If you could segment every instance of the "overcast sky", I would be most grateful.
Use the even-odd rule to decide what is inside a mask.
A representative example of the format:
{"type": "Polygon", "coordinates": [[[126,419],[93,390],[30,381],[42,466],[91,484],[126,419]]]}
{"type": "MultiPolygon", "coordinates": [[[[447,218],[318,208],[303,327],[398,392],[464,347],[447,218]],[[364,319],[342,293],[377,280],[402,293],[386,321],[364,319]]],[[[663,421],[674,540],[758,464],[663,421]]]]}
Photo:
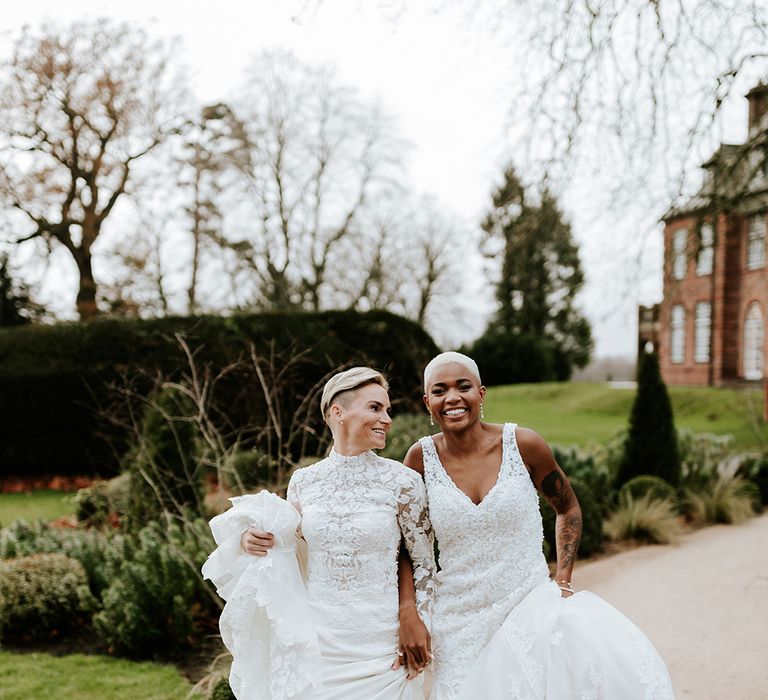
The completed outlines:
{"type": "MultiPolygon", "coordinates": [[[[396,118],[402,134],[410,143],[408,179],[418,191],[431,193],[475,227],[488,206],[490,194],[510,153],[506,144],[508,106],[504,88],[509,79],[509,67],[502,57],[503,49],[493,37],[474,30],[470,36],[457,16],[410,12],[388,21],[374,2],[328,0],[307,10],[306,3],[292,0],[225,2],[142,0],[119,4],[85,0],[27,0],[21,3],[4,3],[0,24],[4,42],[25,23],[36,24],[46,17],[67,20],[103,15],[118,19],[153,20],[154,31],[163,36],[180,35],[198,99],[203,101],[225,99],[236,88],[253,53],[281,46],[293,50],[302,61],[334,65],[342,82],[356,86],[364,96],[378,101],[396,118]]],[[[616,283],[621,274],[619,226],[633,226],[616,215],[606,216],[589,197],[589,182],[566,193],[563,202],[580,245],[588,283],[580,300],[593,325],[597,356],[618,355],[632,356],[635,352],[637,303],[658,301],[661,293],[660,254],[661,224],[643,222],[652,233],[647,237],[639,284],[628,287],[616,283]]],[[[466,306],[488,307],[487,287],[478,272],[468,284],[466,306]]],[[[746,101],[731,106],[729,140],[743,141],[746,119],[746,101]]],[[[485,318],[475,313],[473,333],[481,332],[485,318]]]]}

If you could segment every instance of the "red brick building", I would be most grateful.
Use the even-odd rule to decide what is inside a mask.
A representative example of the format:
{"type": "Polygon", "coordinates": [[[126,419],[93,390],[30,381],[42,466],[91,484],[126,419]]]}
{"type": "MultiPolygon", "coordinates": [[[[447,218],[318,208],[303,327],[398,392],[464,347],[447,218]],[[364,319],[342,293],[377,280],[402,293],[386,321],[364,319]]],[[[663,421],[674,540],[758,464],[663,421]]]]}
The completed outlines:
{"type": "Polygon", "coordinates": [[[706,171],[705,183],[700,192],[684,206],[664,216],[664,296],[658,311],[658,346],[663,377],[669,384],[724,385],[734,383],[763,381],[768,371],[766,333],[765,329],[768,313],[768,256],[766,252],[766,231],[768,227],[768,85],[760,84],[749,92],[749,137],[744,145],[723,144],[703,167],[706,171]]]}

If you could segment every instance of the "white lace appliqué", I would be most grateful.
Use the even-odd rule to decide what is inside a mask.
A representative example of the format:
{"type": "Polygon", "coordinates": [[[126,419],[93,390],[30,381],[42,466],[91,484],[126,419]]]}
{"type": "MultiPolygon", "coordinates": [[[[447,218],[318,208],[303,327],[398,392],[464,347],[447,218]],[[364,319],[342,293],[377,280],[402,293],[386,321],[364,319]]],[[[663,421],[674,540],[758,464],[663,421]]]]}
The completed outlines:
{"type": "Polygon", "coordinates": [[[423,617],[428,620],[433,595],[434,561],[430,521],[428,515],[425,486],[419,475],[401,464],[369,452],[353,457],[344,457],[332,451],[327,459],[293,474],[286,497],[302,514],[301,533],[307,544],[308,570],[307,588],[316,623],[339,634],[356,634],[363,645],[371,638],[378,645],[384,640],[395,653],[399,626],[398,557],[400,543],[404,542],[413,563],[418,607],[423,617]]]}

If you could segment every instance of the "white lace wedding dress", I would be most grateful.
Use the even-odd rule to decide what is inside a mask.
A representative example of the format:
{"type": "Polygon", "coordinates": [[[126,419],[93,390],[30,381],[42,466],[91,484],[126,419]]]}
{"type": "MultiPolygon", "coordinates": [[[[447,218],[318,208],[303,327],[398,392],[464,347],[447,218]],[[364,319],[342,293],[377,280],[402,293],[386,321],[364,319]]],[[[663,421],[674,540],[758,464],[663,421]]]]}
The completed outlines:
{"type": "Polygon", "coordinates": [[[493,700],[505,698],[521,700],[670,700],[674,697],[666,667],[646,636],[620,612],[588,591],[563,599],[556,584],[551,582],[542,549],[543,533],[537,494],[517,448],[514,424],[506,424],[503,428],[501,465],[497,482],[480,504],[476,506],[452,481],[441,464],[432,437],[421,438],[431,519],[440,552],[432,630],[435,661],[432,700],[493,700]]]}
{"type": "Polygon", "coordinates": [[[401,537],[413,561],[418,609],[427,624],[433,591],[434,558],[424,485],[418,474],[398,463],[369,452],[353,457],[344,457],[333,451],[327,459],[293,473],[286,498],[301,514],[300,532],[307,544],[307,596],[320,647],[322,684],[320,688],[304,696],[313,700],[424,700],[421,680],[407,681],[403,669],[390,670],[398,649],[399,620],[398,555],[401,537]]]}

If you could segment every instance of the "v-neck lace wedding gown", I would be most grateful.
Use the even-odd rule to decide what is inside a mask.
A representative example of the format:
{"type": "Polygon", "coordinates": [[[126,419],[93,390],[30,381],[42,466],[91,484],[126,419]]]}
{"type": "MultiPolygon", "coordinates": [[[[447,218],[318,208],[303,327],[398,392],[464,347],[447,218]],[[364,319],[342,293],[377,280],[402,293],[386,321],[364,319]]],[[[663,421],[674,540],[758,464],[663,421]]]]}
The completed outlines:
{"type": "Polygon", "coordinates": [[[432,700],[495,700],[505,698],[521,700],[670,700],[674,697],[665,665],[645,635],[622,614],[590,592],[579,592],[569,598],[562,598],[558,586],[551,581],[542,549],[543,533],[537,494],[517,447],[514,424],[504,424],[502,439],[502,458],[497,482],[479,505],[458,488],[442,466],[431,436],[420,439],[431,521],[438,542],[440,570],[437,577],[432,633],[435,662],[432,700]]]}
{"type": "Polygon", "coordinates": [[[398,650],[399,627],[398,556],[401,538],[413,562],[418,610],[427,624],[433,591],[434,558],[424,485],[418,474],[399,463],[369,452],[353,457],[345,457],[332,450],[329,458],[293,473],[286,498],[301,514],[300,532],[307,544],[307,597],[320,648],[322,685],[304,697],[315,700],[423,700],[422,680],[406,681],[404,669],[390,670],[398,650]]]}

